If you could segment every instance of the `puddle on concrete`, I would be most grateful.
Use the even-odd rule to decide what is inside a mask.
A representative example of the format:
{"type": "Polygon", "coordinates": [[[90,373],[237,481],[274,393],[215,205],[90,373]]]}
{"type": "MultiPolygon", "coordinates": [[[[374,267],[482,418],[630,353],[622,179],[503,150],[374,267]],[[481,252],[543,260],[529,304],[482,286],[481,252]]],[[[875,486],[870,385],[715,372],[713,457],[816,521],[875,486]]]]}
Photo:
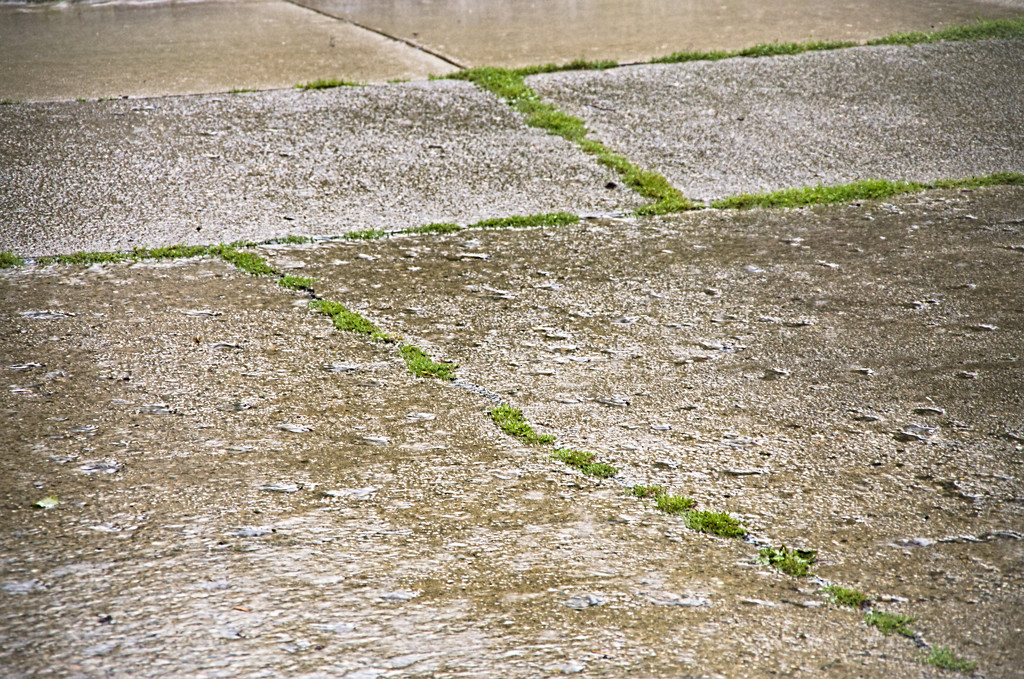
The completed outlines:
{"type": "Polygon", "coordinates": [[[130,96],[134,97],[250,89],[289,88],[300,82],[326,78],[381,82],[389,79],[421,78],[454,70],[452,66],[419,50],[279,0],[247,0],[240,2],[205,0],[201,2],[119,3],[67,3],[40,5],[0,5],[0,98],[27,101],[130,96]]]}
{"type": "Polygon", "coordinates": [[[519,66],[584,59],[644,60],[682,50],[737,49],[759,43],[816,40],[859,40],[906,31],[924,31],[973,22],[978,18],[1019,17],[1024,8],[1021,2],[989,2],[946,0],[900,3],[861,0],[839,3],[825,3],[802,0],[741,0],[725,3],[702,0],[637,0],[627,3],[604,0],[568,0],[525,3],[512,0],[489,0],[485,2],[403,0],[388,2],[373,0],[297,0],[300,4],[421,44],[467,65],[519,66]]]}
{"type": "Polygon", "coordinates": [[[433,355],[460,364],[459,374],[519,404],[539,431],[557,433],[561,444],[597,452],[628,483],[656,483],[697,499],[701,507],[731,511],[764,540],[820,550],[819,575],[887,599],[900,612],[919,616],[918,628],[929,643],[951,645],[980,658],[987,672],[1008,677],[1022,663],[1015,630],[1022,626],[1018,562],[1024,556],[1023,449],[1013,433],[1022,430],[1024,313],[1017,283],[1024,275],[1024,261],[1012,247],[1024,237],[1021,188],[912,195],[892,202],[786,211],[710,212],[651,220],[586,222],[574,227],[524,232],[466,232],[438,238],[403,238],[306,250],[307,275],[318,276],[322,295],[351,301],[383,328],[406,335],[433,355]],[[489,254],[488,260],[456,257],[466,249],[489,254]],[[974,381],[959,378],[964,370],[977,373],[974,381]],[[978,323],[998,328],[978,333],[978,323]]]}

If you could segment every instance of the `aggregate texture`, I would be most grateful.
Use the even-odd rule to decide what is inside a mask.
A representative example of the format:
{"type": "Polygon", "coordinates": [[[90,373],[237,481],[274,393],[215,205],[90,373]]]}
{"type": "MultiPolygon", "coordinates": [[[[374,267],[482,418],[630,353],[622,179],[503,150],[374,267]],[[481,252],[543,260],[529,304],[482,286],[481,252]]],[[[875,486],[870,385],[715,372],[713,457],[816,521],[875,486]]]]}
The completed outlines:
{"type": "Polygon", "coordinates": [[[290,88],[299,82],[327,78],[374,82],[442,75],[455,69],[451,64],[404,44],[279,0],[207,0],[183,2],[114,2],[71,2],[0,5],[0,98],[22,101],[40,101],[129,96],[146,97],[248,89],[290,88]]]}
{"type": "Polygon", "coordinates": [[[634,66],[603,71],[565,72],[529,77],[526,82],[546,99],[583,120],[604,143],[639,164],[662,173],[689,198],[705,199],[817,184],[829,185],[874,178],[923,181],[1024,170],[1024,40],[940,43],[910,47],[864,47],[770,58],[738,58],[715,62],[634,66]]]}
{"type": "Polygon", "coordinates": [[[739,49],[758,43],[828,40],[855,41],[879,37],[897,31],[928,31],[977,20],[1019,17],[1024,10],[1022,0],[975,1],[953,0],[917,0],[913,2],[890,2],[883,0],[858,0],[824,3],[813,0],[737,0],[727,3],[698,0],[636,0],[627,3],[604,0],[554,0],[526,3],[519,0],[489,0],[483,3],[460,0],[294,0],[299,4],[429,48],[468,66],[519,67],[551,62],[564,63],[575,59],[637,61],[685,50],[739,49]]]}
{"type": "Polygon", "coordinates": [[[100,102],[65,102],[0,106],[0,249],[27,255],[116,250],[181,243],[200,244],[247,239],[261,240],[292,234],[333,234],[370,229],[401,229],[433,222],[472,222],[487,218],[544,212],[605,213],[632,209],[644,201],[625,189],[605,188],[617,176],[564,140],[525,126],[521,117],[493,97],[464,82],[438,81],[310,91],[285,91],[100,102]]]}
{"type": "MultiPolygon", "coordinates": [[[[306,298],[212,260],[32,268],[0,272],[0,361],[5,382],[0,404],[6,422],[0,442],[0,663],[6,677],[383,677],[448,676],[664,676],[700,672],[723,676],[760,676],[771,670],[813,674],[823,666],[834,676],[918,676],[911,644],[862,629],[860,614],[826,606],[815,581],[791,581],[753,563],[754,545],[697,534],[624,493],[621,482],[582,477],[538,447],[521,447],[494,427],[486,413],[494,403],[470,391],[409,375],[392,347],[333,330],[327,319],[305,308],[306,298]]],[[[971,546],[993,568],[1004,568],[1003,544],[971,546]]],[[[736,484],[707,479],[701,498],[736,484]]],[[[986,608],[1015,594],[978,593],[986,608]]],[[[881,582],[877,591],[906,592],[913,587],[881,582]]],[[[995,577],[986,571],[969,582],[987,585],[995,577]]],[[[275,259],[293,259],[298,254],[278,249],[275,259]]],[[[939,567],[952,568],[940,548],[939,567]]]]}
{"type": "MultiPolygon", "coordinates": [[[[817,575],[869,594],[883,610],[918,617],[915,628],[928,643],[953,647],[979,661],[986,676],[1015,677],[1024,663],[1020,642],[1024,624],[1019,563],[1024,554],[1023,309],[1019,291],[1024,275],[1024,189],[924,193],[895,201],[789,211],[707,212],[654,219],[601,221],[522,233],[480,231],[427,240],[413,237],[304,252],[305,273],[319,277],[322,294],[350,299],[378,324],[406,335],[429,352],[460,364],[459,375],[519,404],[538,433],[557,433],[560,445],[593,452],[617,468],[626,484],[655,484],[698,501],[698,508],[731,511],[764,543],[819,550],[817,575]],[[374,287],[384,277],[391,293],[374,287]]],[[[901,666],[889,656],[889,676],[920,676],[917,666],[901,666]]],[[[813,648],[818,628],[802,630],[813,648]]],[[[814,667],[834,672],[823,655],[814,667]]],[[[733,667],[726,676],[743,676],[747,670],[733,667]]]]}

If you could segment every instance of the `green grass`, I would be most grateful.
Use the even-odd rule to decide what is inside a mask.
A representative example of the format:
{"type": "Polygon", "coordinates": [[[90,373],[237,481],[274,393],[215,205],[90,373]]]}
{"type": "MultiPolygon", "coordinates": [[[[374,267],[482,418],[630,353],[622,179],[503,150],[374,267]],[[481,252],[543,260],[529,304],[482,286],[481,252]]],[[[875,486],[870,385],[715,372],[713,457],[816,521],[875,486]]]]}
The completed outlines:
{"type": "Polygon", "coordinates": [[[9,251],[0,251],[0,269],[11,268],[24,265],[24,260],[20,257],[9,251]]]}
{"type": "Polygon", "coordinates": [[[1012,173],[1000,173],[962,179],[940,180],[929,183],[880,180],[865,180],[842,185],[795,188],[766,193],[737,195],[713,201],[711,207],[721,209],[788,208],[819,204],[828,204],[862,200],[873,200],[887,198],[891,196],[932,189],[976,188],[999,185],[1024,185],[1024,174],[1012,173]]]}
{"type": "Polygon", "coordinates": [[[562,226],[577,223],[580,219],[575,215],[564,212],[547,213],[524,216],[515,216],[482,220],[473,224],[468,228],[495,229],[508,229],[527,228],[547,226],[562,226]]]}
{"type": "Polygon", "coordinates": [[[539,435],[535,433],[523,415],[522,411],[506,404],[502,404],[490,411],[491,419],[506,433],[530,445],[553,443],[556,438],[552,435],[539,435]]]}
{"type": "Polygon", "coordinates": [[[279,279],[278,284],[283,287],[294,290],[311,290],[315,279],[311,277],[304,277],[289,275],[284,275],[279,279]]]}
{"type": "Polygon", "coordinates": [[[499,97],[525,116],[527,125],[541,129],[577,144],[587,153],[595,156],[598,162],[617,172],[626,185],[656,203],[643,209],[638,214],[659,214],[694,209],[699,205],[687,199],[661,175],[635,166],[624,157],[612,152],[599,141],[587,138],[589,131],[584,122],[543,101],[525,82],[525,76],[557,70],[596,68],[607,68],[616,65],[612,62],[579,62],[563,66],[550,65],[517,69],[486,67],[463,70],[447,77],[469,81],[499,97]]]}
{"type": "Polygon", "coordinates": [[[657,485],[640,485],[638,484],[627,490],[627,495],[639,498],[656,498],[657,496],[665,494],[665,490],[663,486],[657,485]]]}
{"type": "Polygon", "coordinates": [[[355,231],[343,234],[342,238],[350,240],[373,240],[382,238],[388,235],[388,231],[381,229],[369,229],[365,230],[355,231]]]}
{"type": "Polygon", "coordinates": [[[692,498],[676,495],[670,495],[662,493],[655,497],[657,509],[668,514],[682,514],[686,513],[693,508],[696,503],[692,498]]]}
{"type": "Polygon", "coordinates": [[[875,626],[884,634],[888,636],[894,633],[909,637],[913,637],[915,632],[908,626],[917,619],[909,616],[894,614],[877,611],[873,611],[866,614],[865,621],[868,626],[875,626]]]}
{"type": "Polygon", "coordinates": [[[1024,19],[1001,19],[997,20],[980,20],[974,24],[955,26],[932,32],[897,33],[881,38],[867,41],[867,45],[911,45],[941,41],[963,41],[987,39],[1007,39],[1024,38],[1024,19]]]}
{"type": "Polygon", "coordinates": [[[815,563],[817,554],[816,550],[787,549],[784,545],[780,547],[766,547],[759,550],[757,562],[765,565],[769,565],[791,576],[800,577],[811,575],[811,566],[815,563]]]}
{"type": "Polygon", "coordinates": [[[218,249],[211,248],[211,253],[219,256],[226,261],[232,264],[243,271],[255,275],[269,275],[277,272],[261,257],[253,253],[240,251],[231,246],[224,246],[218,249]]]}
{"type": "Polygon", "coordinates": [[[359,314],[351,311],[340,303],[324,300],[314,300],[309,303],[309,307],[331,318],[334,325],[338,330],[367,335],[375,341],[386,342],[394,342],[390,337],[371,322],[359,314]]]}
{"type": "Polygon", "coordinates": [[[340,79],[318,79],[316,80],[297,84],[294,88],[304,90],[314,90],[335,88],[342,87],[357,87],[362,86],[362,83],[340,79]]]}
{"type": "Polygon", "coordinates": [[[432,233],[441,234],[453,233],[462,230],[463,227],[453,223],[433,223],[407,229],[404,233],[415,234],[428,234],[432,233]]]}
{"type": "Polygon", "coordinates": [[[681,51],[665,56],[652,59],[650,63],[683,63],[697,61],[715,61],[739,57],[758,58],[774,56],[801,54],[807,52],[832,50],[856,46],[857,43],[845,41],[813,41],[801,43],[775,43],[759,44],[743,49],[731,51],[681,51]]]}
{"type": "Polygon", "coordinates": [[[732,517],[728,513],[707,511],[691,511],[686,515],[688,527],[694,530],[722,537],[744,537],[747,533],[746,529],[742,527],[739,521],[732,517]]]}
{"type": "Polygon", "coordinates": [[[523,77],[533,75],[544,73],[579,70],[602,70],[617,67],[619,62],[607,60],[589,61],[578,59],[564,64],[553,64],[553,63],[523,67],[514,69],[514,73],[523,77]]]}
{"type": "Polygon", "coordinates": [[[434,377],[445,381],[455,379],[454,371],[458,366],[454,364],[445,362],[435,362],[423,350],[411,345],[403,345],[398,351],[405,361],[410,373],[420,377],[434,377]]]}
{"type": "Polygon", "coordinates": [[[865,606],[870,600],[868,596],[856,589],[850,589],[837,585],[831,585],[824,588],[824,591],[828,593],[835,604],[849,607],[859,609],[865,606]]]}
{"type": "Polygon", "coordinates": [[[228,90],[228,94],[239,94],[256,92],[259,90],[252,88],[232,88],[228,90]]]}
{"type": "Polygon", "coordinates": [[[973,673],[979,665],[975,662],[969,661],[955,654],[949,647],[932,647],[928,653],[922,653],[919,658],[919,662],[932,665],[938,668],[966,673],[973,673]]]}
{"type": "Polygon", "coordinates": [[[20,103],[18,100],[11,99],[7,98],[0,98],[0,105],[12,105],[20,103]]]}
{"type": "Polygon", "coordinates": [[[306,236],[288,235],[282,237],[271,239],[264,242],[266,244],[292,244],[296,245],[314,242],[314,238],[306,236]]]}
{"type": "Polygon", "coordinates": [[[568,465],[573,467],[585,474],[602,478],[609,478],[614,476],[618,473],[617,469],[610,465],[602,462],[595,462],[595,455],[590,452],[582,451],[566,448],[559,448],[554,451],[552,456],[568,465]]]}

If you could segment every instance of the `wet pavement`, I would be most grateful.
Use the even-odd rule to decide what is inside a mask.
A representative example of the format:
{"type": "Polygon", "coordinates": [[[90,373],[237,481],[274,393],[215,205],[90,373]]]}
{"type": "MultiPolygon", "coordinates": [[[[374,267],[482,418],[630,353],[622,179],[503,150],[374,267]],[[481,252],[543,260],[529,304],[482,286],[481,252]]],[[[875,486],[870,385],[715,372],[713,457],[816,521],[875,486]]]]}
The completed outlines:
{"type": "Polygon", "coordinates": [[[451,64],[409,46],[280,0],[203,0],[199,2],[157,2],[51,3],[40,5],[0,5],[0,99],[38,101],[129,96],[139,97],[228,91],[234,89],[278,89],[321,78],[374,82],[441,75],[455,69],[451,64]]]}
{"type": "Polygon", "coordinates": [[[629,154],[633,161],[663,174],[688,197],[706,199],[806,185],[830,185],[877,178],[923,181],[1024,170],[1024,41],[947,43],[912,47],[867,47],[783,57],[669,65],[634,66],[604,71],[566,72],[535,76],[526,80],[542,97],[585,121],[597,137],[612,148],[629,154]]]}
{"type": "MultiPolygon", "coordinates": [[[[6,677],[657,677],[950,677],[919,660],[925,648],[949,647],[988,677],[1019,677],[1024,666],[1024,362],[1024,187],[931,191],[889,199],[792,210],[704,211],[645,218],[622,216],[643,203],[621,180],[563,139],[530,128],[508,106],[464,81],[433,81],[309,92],[289,91],[0,106],[0,250],[35,255],[411,227],[566,209],[586,217],[574,225],[520,230],[481,229],[252,248],[285,275],[313,277],[312,295],[345,304],[399,339],[458,366],[454,383],[411,374],[394,346],[338,329],[308,307],[311,297],[211,258],[74,266],[33,262],[0,271],[0,667],[6,677]],[[617,468],[611,478],[588,476],[498,429],[488,413],[501,401],[522,409],[535,429],[617,468]],[[635,484],[656,485],[742,522],[746,539],[714,537],[626,492],[635,484]],[[836,606],[821,589],[830,583],[863,590],[875,610],[914,617],[909,638],[866,626],[864,611],[836,606]],[[756,560],[760,547],[818,549],[811,577],[786,575],[756,560]]],[[[568,74],[530,79],[545,98],[586,119],[602,141],[696,197],[878,174],[893,180],[1020,170],[1020,43],[995,41],[568,74]]]]}
{"type": "Polygon", "coordinates": [[[1023,449],[1020,281],[1024,190],[925,193],[896,201],[793,211],[712,212],[641,220],[593,220],[553,230],[492,231],[260,249],[281,271],[318,277],[314,287],[441,359],[459,362],[458,376],[482,390],[411,376],[392,347],[338,331],[306,308],[307,298],[212,260],[12,269],[1,273],[4,436],[2,530],[3,659],[10,676],[351,676],[756,676],[941,676],[919,663],[916,643],[866,627],[861,613],[827,604],[818,579],[789,577],[753,562],[759,542],[820,549],[817,576],[867,592],[881,610],[914,616],[920,642],[954,647],[992,677],[1016,677],[1020,666],[1023,449]],[[536,428],[620,468],[614,479],[588,478],[550,458],[550,447],[520,445],[492,425],[489,392],[522,408],[536,428]],[[657,483],[742,519],[755,542],[706,536],[623,491],[632,483],[657,483]],[[53,493],[61,503],[49,510],[32,505],[53,493]]]}
{"type": "Polygon", "coordinates": [[[128,249],[141,246],[267,239],[287,235],[333,234],[370,229],[401,229],[433,222],[474,222],[485,218],[566,210],[578,213],[629,211],[644,201],[623,188],[605,188],[618,177],[566,141],[529,127],[505,104],[465,82],[437,81],[313,91],[288,91],[105,102],[70,102],[0,107],[0,208],[8,217],[0,228],[0,251],[11,249],[26,254],[128,249]]]}
{"type": "Polygon", "coordinates": [[[526,3],[516,0],[489,0],[485,2],[453,0],[295,0],[299,4],[426,47],[465,66],[525,66],[551,62],[564,63],[575,59],[641,61],[683,50],[739,49],[760,43],[818,40],[863,40],[898,32],[934,30],[978,20],[1019,17],[1024,10],[1021,0],[986,1],[930,0],[907,2],[860,0],[826,3],[803,0],[737,0],[725,3],[702,0],[636,0],[626,3],[604,0],[553,0],[526,3]]]}

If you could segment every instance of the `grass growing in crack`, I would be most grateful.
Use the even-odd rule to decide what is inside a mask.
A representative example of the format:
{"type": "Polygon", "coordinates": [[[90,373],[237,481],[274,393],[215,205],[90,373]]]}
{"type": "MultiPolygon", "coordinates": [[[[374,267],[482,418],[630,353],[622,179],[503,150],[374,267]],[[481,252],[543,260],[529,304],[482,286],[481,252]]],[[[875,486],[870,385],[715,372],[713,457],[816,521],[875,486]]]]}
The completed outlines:
{"type": "Polygon", "coordinates": [[[232,88],[228,90],[228,94],[236,94],[251,93],[259,91],[253,88],[232,88]]]}
{"type": "Polygon", "coordinates": [[[277,284],[288,289],[297,290],[311,290],[315,279],[310,277],[304,277],[289,275],[284,275],[279,280],[277,284]]]}
{"type": "Polygon", "coordinates": [[[867,41],[867,45],[911,45],[941,41],[964,41],[986,39],[1001,39],[1024,38],[1024,19],[1001,19],[997,20],[980,20],[975,24],[955,26],[932,32],[897,33],[881,38],[867,41]]]}
{"type": "Polygon", "coordinates": [[[766,193],[737,195],[713,201],[711,207],[720,209],[787,208],[818,204],[826,204],[862,200],[882,199],[896,195],[931,189],[977,188],[1000,185],[1024,185],[1024,174],[1012,173],[999,173],[990,175],[949,180],[941,180],[928,183],[880,180],[865,180],[842,185],[795,188],[766,193]]]}
{"type": "Polygon", "coordinates": [[[524,442],[532,445],[553,443],[556,438],[552,435],[540,435],[536,434],[526,420],[521,410],[505,404],[503,404],[490,411],[491,418],[504,432],[524,442]]]}
{"type": "Polygon", "coordinates": [[[580,220],[578,216],[564,212],[549,213],[488,219],[473,223],[470,228],[495,229],[505,229],[528,228],[543,226],[562,226],[576,223],[580,220]]]}
{"type": "Polygon", "coordinates": [[[655,498],[660,495],[664,495],[666,491],[661,485],[638,485],[633,485],[631,489],[627,490],[627,495],[639,498],[655,498]]]}
{"type": "Polygon", "coordinates": [[[583,474],[604,478],[609,478],[614,476],[619,472],[616,468],[608,464],[600,462],[595,462],[595,455],[590,452],[582,451],[566,448],[559,448],[554,451],[552,456],[566,464],[580,470],[583,474]]]}
{"type": "Polygon", "coordinates": [[[296,245],[314,242],[314,238],[306,236],[289,235],[264,241],[264,244],[294,244],[296,245]]]}
{"type": "Polygon", "coordinates": [[[859,609],[865,606],[870,600],[868,596],[858,590],[846,588],[838,585],[831,585],[823,589],[830,595],[833,602],[838,605],[859,609]]]}
{"type": "Polygon", "coordinates": [[[691,498],[677,495],[670,495],[662,493],[655,496],[656,506],[658,510],[670,514],[684,514],[690,511],[697,502],[691,498]]]}
{"type": "Polygon", "coordinates": [[[240,251],[230,246],[225,246],[220,248],[211,248],[211,253],[219,256],[226,261],[232,264],[241,270],[254,275],[269,275],[277,272],[261,257],[253,253],[240,251]]]}
{"type": "Polygon", "coordinates": [[[687,199],[661,175],[636,167],[625,158],[612,152],[599,141],[585,138],[590,133],[584,122],[541,100],[534,90],[525,83],[525,76],[557,70],[564,70],[612,67],[613,62],[574,62],[564,67],[552,65],[518,69],[508,69],[489,67],[467,69],[448,76],[453,79],[467,80],[505,100],[508,104],[525,116],[527,125],[541,129],[575,143],[588,154],[594,155],[599,162],[620,174],[625,184],[646,198],[654,200],[655,204],[641,209],[638,214],[662,214],[697,208],[697,204],[687,199]]]}
{"type": "Polygon", "coordinates": [[[888,613],[877,611],[872,611],[866,614],[865,623],[869,626],[875,626],[884,634],[888,636],[894,633],[909,637],[913,637],[915,632],[908,626],[917,619],[910,616],[888,613]]]}
{"type": "Polygon", "coordinates": [[[957,655],[949,647],[932,647],[928,653],[922,653],[918,660],[921,664],[929,664],[941,669],[951,670],[966,673],[971,673],[977,668],[978,664],[957,655]]]}
{"type": "Polygon", "coordinates": [[[387,235],[387,231],[382,229],[369,229],[357,231],[349,232],[342,235],[342,238],[350,240],[372,240],[379,239],[387,235]]]}
{"type": "Polygon", "coordinates": [[[857,46],[857,43],[845,41],[814,41],[801,43],[777,43],[759,44],[739,50],[729,51],[681,51],[665,56],[652,59],[650,63],[683,63],[695,61],[715,61],[738,57],[746,57],[757,58],[774,56],[791,55],[814,51],[825,51],[857,46]]]}
{"type": "Polygon", "coordinates": [[[318,79],[316,80],[297,84],[294,88],[304,90],[314,90],[335,88],[342,87],[357,87],[362,86],[362,83],[340,79],[318,79]]]}
{"type": "Polygon", "coordinates": [[[415,375],[420,376],[434,377],[445,381],[455,379],[454,371],[458,366],[454,364],[445,362],[435,362],[423,351],[413,345],[404,345],[398,350],[405,362],[410,372],[415,375]]]}
{"type": "Polygon", "coordinates": [[[728,514],[723,512],[703,511],[692,511],[687,514],[687,521],[688,527],[694,530],[722,537],[743,537],[748,533],[742,526],[739,521],[728,514]]]}
{"type": "Polygon", "coordinates": [[[810,575],[812,565],[816,562],[817,550],[788,549],[784,546],[780,547],[766,547],[759,550],[758,554],[757,563],[771,566],[791,576],[800,577],[810,575]]]}
{"type": "Polygon", "coordinates": [[[462,230],[463,227],[453,223],[432,223],[421,226],[409,228],[404,232],[410,234],[427,234],[431,233],[442,234],[453,233],[462,230]]]}
{"type": "Polygon", "coordinates": [[[351,311],[339,303],[326,300],[315,300],[308,303],[311,308],[331,318],[334,325],[338,330],[347,331],[367,335],[376,341],[387,342],[394,341],[389,336],[367,319],[359,314],[351,311]]]}
{"type": "Polygon", "coordinates": [[[0,254],[0,269],[11,268],[24,265],[24,260],[13,253],[9,251],[2,251],[0,254]]]}

